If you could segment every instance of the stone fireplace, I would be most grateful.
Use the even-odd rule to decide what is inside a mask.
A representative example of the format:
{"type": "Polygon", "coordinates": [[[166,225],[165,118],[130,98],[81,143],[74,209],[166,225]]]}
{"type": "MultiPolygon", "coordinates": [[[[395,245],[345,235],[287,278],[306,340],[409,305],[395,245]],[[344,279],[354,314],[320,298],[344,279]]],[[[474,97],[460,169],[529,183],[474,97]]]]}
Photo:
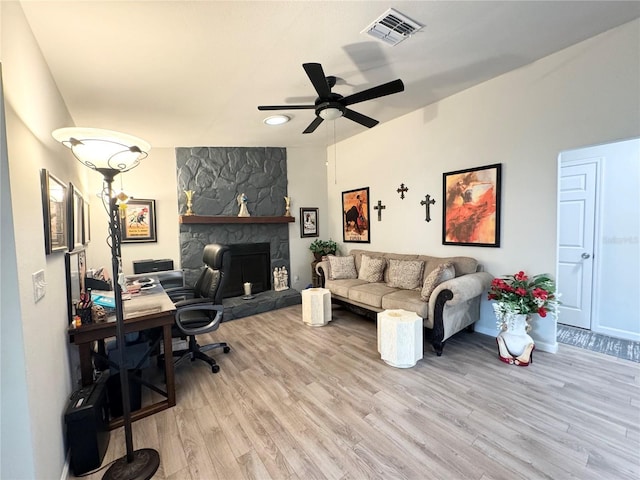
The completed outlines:
{"type": "MultiPolygon", "coordinates": [[[[262,148],[240,147],[206,147],[188,148],[180,147],[176,150],[179,215],[187,211],[185,190],[193,190],[192,210],[195,216],[221,217],[214,222],[200,223],[180,223],[180,245],[181,265],[184,270],[187,284],[194,284],[202,269],[202,252],[207,243],[217,243],[236,246],[259,243],[268,245],[270,258],[269,271],[273,272],[274,268],[285,266],[290,272],[289,239],[289,229],[287,223],[261,222],[262,217],[275,217],[284,215],[287,183],[286,149],[267,147],[262,148]],[[247,206],[251,217],[239,219],[237,197],[243,193],[248,197],[247,206]]],[[[265,291],[271,288],[270,277],[265,282],[265,291]]]]}

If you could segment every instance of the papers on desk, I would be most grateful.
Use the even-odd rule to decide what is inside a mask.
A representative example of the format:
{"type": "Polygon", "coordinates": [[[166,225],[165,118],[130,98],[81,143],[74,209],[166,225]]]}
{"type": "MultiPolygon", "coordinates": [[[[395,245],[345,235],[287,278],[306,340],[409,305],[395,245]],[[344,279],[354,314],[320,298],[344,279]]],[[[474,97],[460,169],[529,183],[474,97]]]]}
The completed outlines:
{"type": "MultiPolygon", "coordinates": [[[[114,292],[105,291],[101,291],[97,292],[93,291],[91,296],[94,304],[99,305],[105,308],[115,309],[115,303],[114,292]]],[[[131,299],[131,295],[123,292],[122,297],[123,300],[127,300],[131,299]]]]}

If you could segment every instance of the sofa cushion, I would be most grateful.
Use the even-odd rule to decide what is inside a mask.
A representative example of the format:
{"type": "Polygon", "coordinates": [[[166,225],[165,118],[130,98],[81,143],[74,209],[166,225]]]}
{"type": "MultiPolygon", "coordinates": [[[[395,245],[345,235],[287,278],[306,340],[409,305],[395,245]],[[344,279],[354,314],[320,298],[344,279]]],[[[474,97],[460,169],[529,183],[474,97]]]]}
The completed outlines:
{"type": "Polygon", "coordinates": [[[358,277],[353,256],[349,255],[350,256],[329,256],[328,259],[330,266],[330,279],[336,280],[339,279],[355,279],[358,277]]]}
{"type": "Polygon", "coordinates": [[[421,293],[421,299],[428,302],[433,291],[441,283],[455,277],[455,270],[453,264],[450,262],[446,262],[439,265],[425,278],[421,293]]]}
{"type": "Polygon", "coordinates": [[[386,310],[391,309],[401,309],[414,312],[423,319],[428,319],[428,303],[421,300],[420,295],[420,291],[400,289],[385,295],[382,300],[381,308],[386,310]]]}
{"type": "Polygon", "coordinates": [[[363,280],[353,279],[343,279],[339,280],[325,280],[325,288],[329,289],[333,295],[337,295],[345,298],[349,298],[349,291],[352,287],[364,284],[367,284],[367,282],[363,280]]]}
{"type": "Polygon", "coordinates": [[[424,265],[424,262],[419,260],[403,260],[389,259],[389,280],[387,284],[390,287],[406,289],[414,289],[420,287],[422,283],[422,273],[424,265]]]}
{"type": "Polygon", "coordinates": [[[388,286],[383,283],[365,283],[365,284],[354,286],[349,290],[348,295],[349,300],[373,306],[374,307],[381,308],[383,297],[388,294],[396,291],[396,289],[388,286]]]}
{"type": "Polygon", "coordinates": [[[367,255],[362,255],[360,268],[358,274],[358,279],[365,280],[372,283],[381,282],[383,278],[384,271],[386,264],[385,259],[380,257],[371,257],[367,255]]]}

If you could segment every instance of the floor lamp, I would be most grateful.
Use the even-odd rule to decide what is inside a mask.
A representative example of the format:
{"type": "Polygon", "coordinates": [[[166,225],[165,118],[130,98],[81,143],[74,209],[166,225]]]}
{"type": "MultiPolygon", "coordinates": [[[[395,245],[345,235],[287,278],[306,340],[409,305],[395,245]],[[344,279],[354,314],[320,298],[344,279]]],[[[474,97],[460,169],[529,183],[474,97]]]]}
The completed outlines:
{"type": "Polygon", "coordinates": [[[121,239],[119,211],[112,193],[112,186],[115,175],[135,168],[147,155],[150,145],[146,142],[136,137],[114,131],[90,128],[70,127],[55,130],[52,134],[55,139],[70,149],[74,156],[84,165],[103,174],[109,201],[109,241],[111,249],[116,320],[116,331],[123,409],[123,418],[126,446],[126,455],[115,461],[105,473],[102,479],[117,480],[150,479],[158,469],[160,460],[158,451],[151,449],[133,450],[128,373],[125,363],[125,353],[124,318],[121,286],[119,282],[121,271],[121,239]]]}

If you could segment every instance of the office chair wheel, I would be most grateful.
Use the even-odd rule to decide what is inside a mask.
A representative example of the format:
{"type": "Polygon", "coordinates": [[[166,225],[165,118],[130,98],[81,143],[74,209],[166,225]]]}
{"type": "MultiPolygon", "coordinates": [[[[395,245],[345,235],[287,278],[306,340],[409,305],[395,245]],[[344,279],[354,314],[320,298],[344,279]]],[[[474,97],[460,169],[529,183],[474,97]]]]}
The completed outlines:
{"type": "Polygon", "coordinates": [[[229,353],[231,349],[230,348],[229,346],[225,346],[223,349],[223,351],[225,354],[229,353]]]}
{"type": "Polygon", "coordinates": [[[214,373],[218,373],[220,369],[221,368],[217,365],[212,365],[212,372],[214,373]]]}

